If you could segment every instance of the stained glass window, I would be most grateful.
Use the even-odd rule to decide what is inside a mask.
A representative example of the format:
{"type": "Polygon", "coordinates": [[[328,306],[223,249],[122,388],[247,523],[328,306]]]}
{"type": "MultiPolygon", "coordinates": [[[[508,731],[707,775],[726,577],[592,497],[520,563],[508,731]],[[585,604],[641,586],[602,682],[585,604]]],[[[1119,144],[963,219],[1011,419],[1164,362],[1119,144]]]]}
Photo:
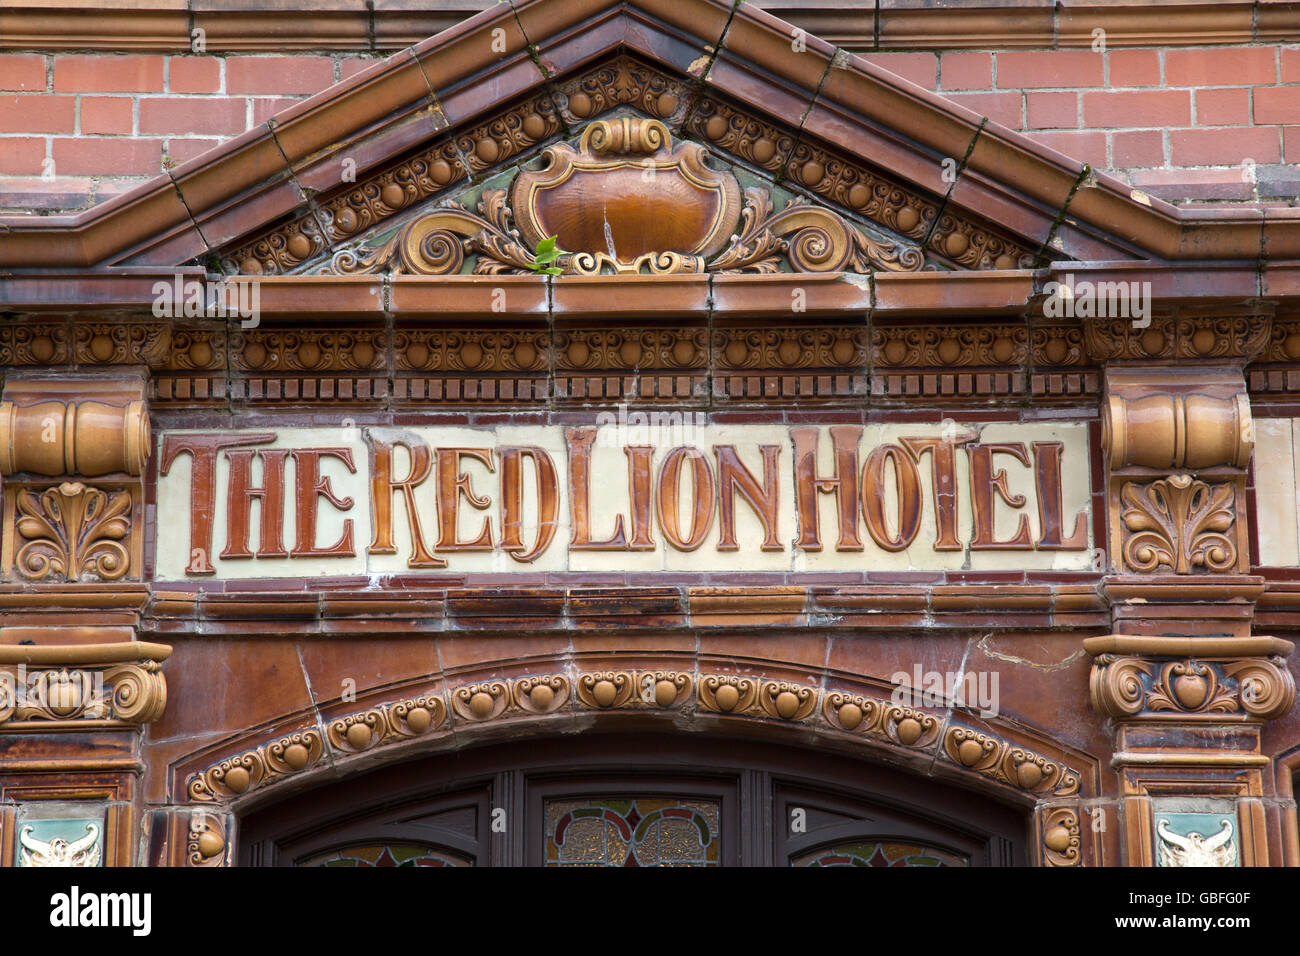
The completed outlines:
{"type": "Polygon", "coordinates": [[[961,867],[968,866],[970,862],[964,857],[919,844],[872,841],[839,845],[814,851],[800,856],[792,860],[793,866],[859,866],[882,867],[918,867],[922,866],[961,867]]]}
{"type": "Polygon", "coordinates": [[[719,802],[703,799],[639,798],[547,801],[546,808],[546,866],[719,866],[719,802]]]}
{"type": "Polygon", "coordinates": [[[414,867],[469,866],[469,861],[455,855],[418,845],[390,844],[365,844],[336,849],[310,858],[297,865],[304,867],[414,867]]]}

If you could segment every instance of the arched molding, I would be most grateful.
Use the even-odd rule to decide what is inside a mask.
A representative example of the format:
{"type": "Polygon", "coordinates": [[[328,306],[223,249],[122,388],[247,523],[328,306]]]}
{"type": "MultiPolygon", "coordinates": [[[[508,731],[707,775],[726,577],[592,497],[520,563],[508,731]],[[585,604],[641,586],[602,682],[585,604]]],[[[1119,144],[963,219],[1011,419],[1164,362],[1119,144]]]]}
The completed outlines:
{"type": "Polygon", "coordinates": [[[335,701],[313,712],[292,713],[175,760],[168,771],[173,803],[196,808],[243,812],[303,788],[393,762],[513,737],[603,730],[672,729],[800,743],[886,763],[947,780],[1024,807],[1064,805],[1099,796],[1100,765],[1095,758],[1011,721],[958,712],[912,708],[895,702],[875,688],[840,681],[824,686],[749,674],[665,668],[553,671],[510,677],[464,675],[452,682],[393,685],[372,691],[356,702],[335,701]]]}

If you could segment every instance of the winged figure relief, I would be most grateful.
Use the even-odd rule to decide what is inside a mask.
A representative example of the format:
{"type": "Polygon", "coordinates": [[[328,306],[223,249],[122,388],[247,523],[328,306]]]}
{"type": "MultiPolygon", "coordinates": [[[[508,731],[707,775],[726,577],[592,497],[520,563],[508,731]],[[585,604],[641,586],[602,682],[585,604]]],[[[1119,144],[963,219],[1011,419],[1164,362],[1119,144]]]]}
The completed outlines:
{"type": "Polygon", "coordinates": [[[1168,821],[1162,819],[1156,828],[1161,840],[1159,847],[1159,865],[1163,867],[1233,867],[1237,865],[1235,844],[1232,840],[1233,824],[1229,819],[1221,819],[1222,830],[1209,836],[1194,832],[1182,836],[1168,829],[1168,821]]]}
{"type": "Polygon", "coordinates": [[[93,823],[87,823],[87,836],[72,842],[59,838],[46,842],[33,839],[28,835],[35,829],[30,826],[23,827],[19,837],[22,847],[22,865],[33,867],[96,867],[100,864],[99,827],[93,823]]]}

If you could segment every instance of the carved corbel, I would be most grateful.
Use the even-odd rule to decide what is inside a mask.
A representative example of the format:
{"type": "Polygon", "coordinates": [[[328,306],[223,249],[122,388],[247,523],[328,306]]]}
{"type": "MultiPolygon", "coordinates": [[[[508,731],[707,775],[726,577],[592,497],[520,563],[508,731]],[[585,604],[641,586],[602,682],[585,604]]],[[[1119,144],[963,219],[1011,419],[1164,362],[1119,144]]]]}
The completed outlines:
{"type": "Polygon", "coordinates": [[[142,569],[143,472],[150,450],[150,425],[143,378],[69,380],[63,376],[57,381],[19,379],[7,382],[0,405],[0,474],[5,477],[3,550],[0,554],[0,573],[4,579],[45,583],[139,579],[142,569]]]}
{"type": "Polygon", "coordinates": [[[1295,700],[1295,682],[1284,660],[1294,645],[1287,641],[1269,637],[1233,638],[1171,638],[1112,635],[1085,639],[1084,648],[1095,655],[1090,680],[1091,702],[1098,713],[1123,720],[1267,721],[1288,713],[1295,700]]]}
{"type": "MultiPolygon", "coordinates": [[[[102,728],[132,728],[157,720],[165,709],[167,693],[165,678],[161,672],[162,662],[171,654],[170,646],[138,641],[125,641],[99,644],[0,644],[0,733],[18,730],[47,730],[102,728]]],[[[9,630],[6,640],[16,635],[9,630]]]]}
{"type": "Polygon", "coordinates": [[[1254,443],[1253,424],[1244,379],[1238,369],[1198,369],[1193,374],[1169,369],[1109,369],[1103,417],[1103,448],[1107,462],[1111,565],[1118,571],[1143,574],[1244,573],[1249,570],[1245,481],[1254,443]]]}
{"type": "Polygon", "coordinates": [[[1085,639],[1084,647],[1093,657],[1090,687],[1093,710],[1113,720],[1117,748],[1111,763],[1119,774],[1124,865],[1153,866],[1269,866],[1267,844],[1263,837],[1265,776],[1272,762],[1261,748],[1263,725],[1290,712],[1297,689],[1285,659],[1294,646],[1288,641],[1262,636],[1187,636],[1115,634],[1085,639]],[[1180,851],[1209,848],[1212,834],[1225,841],[1231,835],[1235,848],[1212,859],[1180,851]]]}

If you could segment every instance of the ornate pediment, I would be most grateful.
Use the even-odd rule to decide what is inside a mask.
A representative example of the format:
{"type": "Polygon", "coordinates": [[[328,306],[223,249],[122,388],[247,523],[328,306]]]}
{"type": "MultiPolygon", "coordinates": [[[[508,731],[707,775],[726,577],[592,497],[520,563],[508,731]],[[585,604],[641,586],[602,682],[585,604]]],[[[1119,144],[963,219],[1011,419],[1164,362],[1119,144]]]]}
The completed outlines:
{"type": "Polygon", "coordinates": [[[654,118],[624,115],[588,123],[573,146],[563,141],[544,148],[539,160],[495,180],[507,184],[484,187],[474,204],[452,198],[404,222],[395,233],[337,253],[322,272],[346,274],[386,271],[410,275],[525,274],[536,270],[535,249],[552,235],[565,252],[555,263],[563,273],[602,274],[736,272],[740,273],[918,271],[926,261],[919,247],[900,239],[870,234],[841,215],[768,183],[742,184],[743,171],[714,161],[708,148],[690,141],[675,142],[665,124],[654,118]]]}
{"type": "MultiPolygon", "coordinates": [[[[474,124],[464,124],[315,197],[311,209],[228,243],[218,252],[223,272],[234,275],[397,273],[415,274],[528,273],[540,239],[556,234],[567,255],[557,265],[566,273],[765,272],[850,272],[1026,268],[1034,263],[1038,246],[909,183],[881,164],[809,135],[712,90],[698,91],[687,77],[623,52],[570,75],[543,94],[504,104],[474,124]]],[[[344,151],[316,162],[342,166],[344,151]]]]}

